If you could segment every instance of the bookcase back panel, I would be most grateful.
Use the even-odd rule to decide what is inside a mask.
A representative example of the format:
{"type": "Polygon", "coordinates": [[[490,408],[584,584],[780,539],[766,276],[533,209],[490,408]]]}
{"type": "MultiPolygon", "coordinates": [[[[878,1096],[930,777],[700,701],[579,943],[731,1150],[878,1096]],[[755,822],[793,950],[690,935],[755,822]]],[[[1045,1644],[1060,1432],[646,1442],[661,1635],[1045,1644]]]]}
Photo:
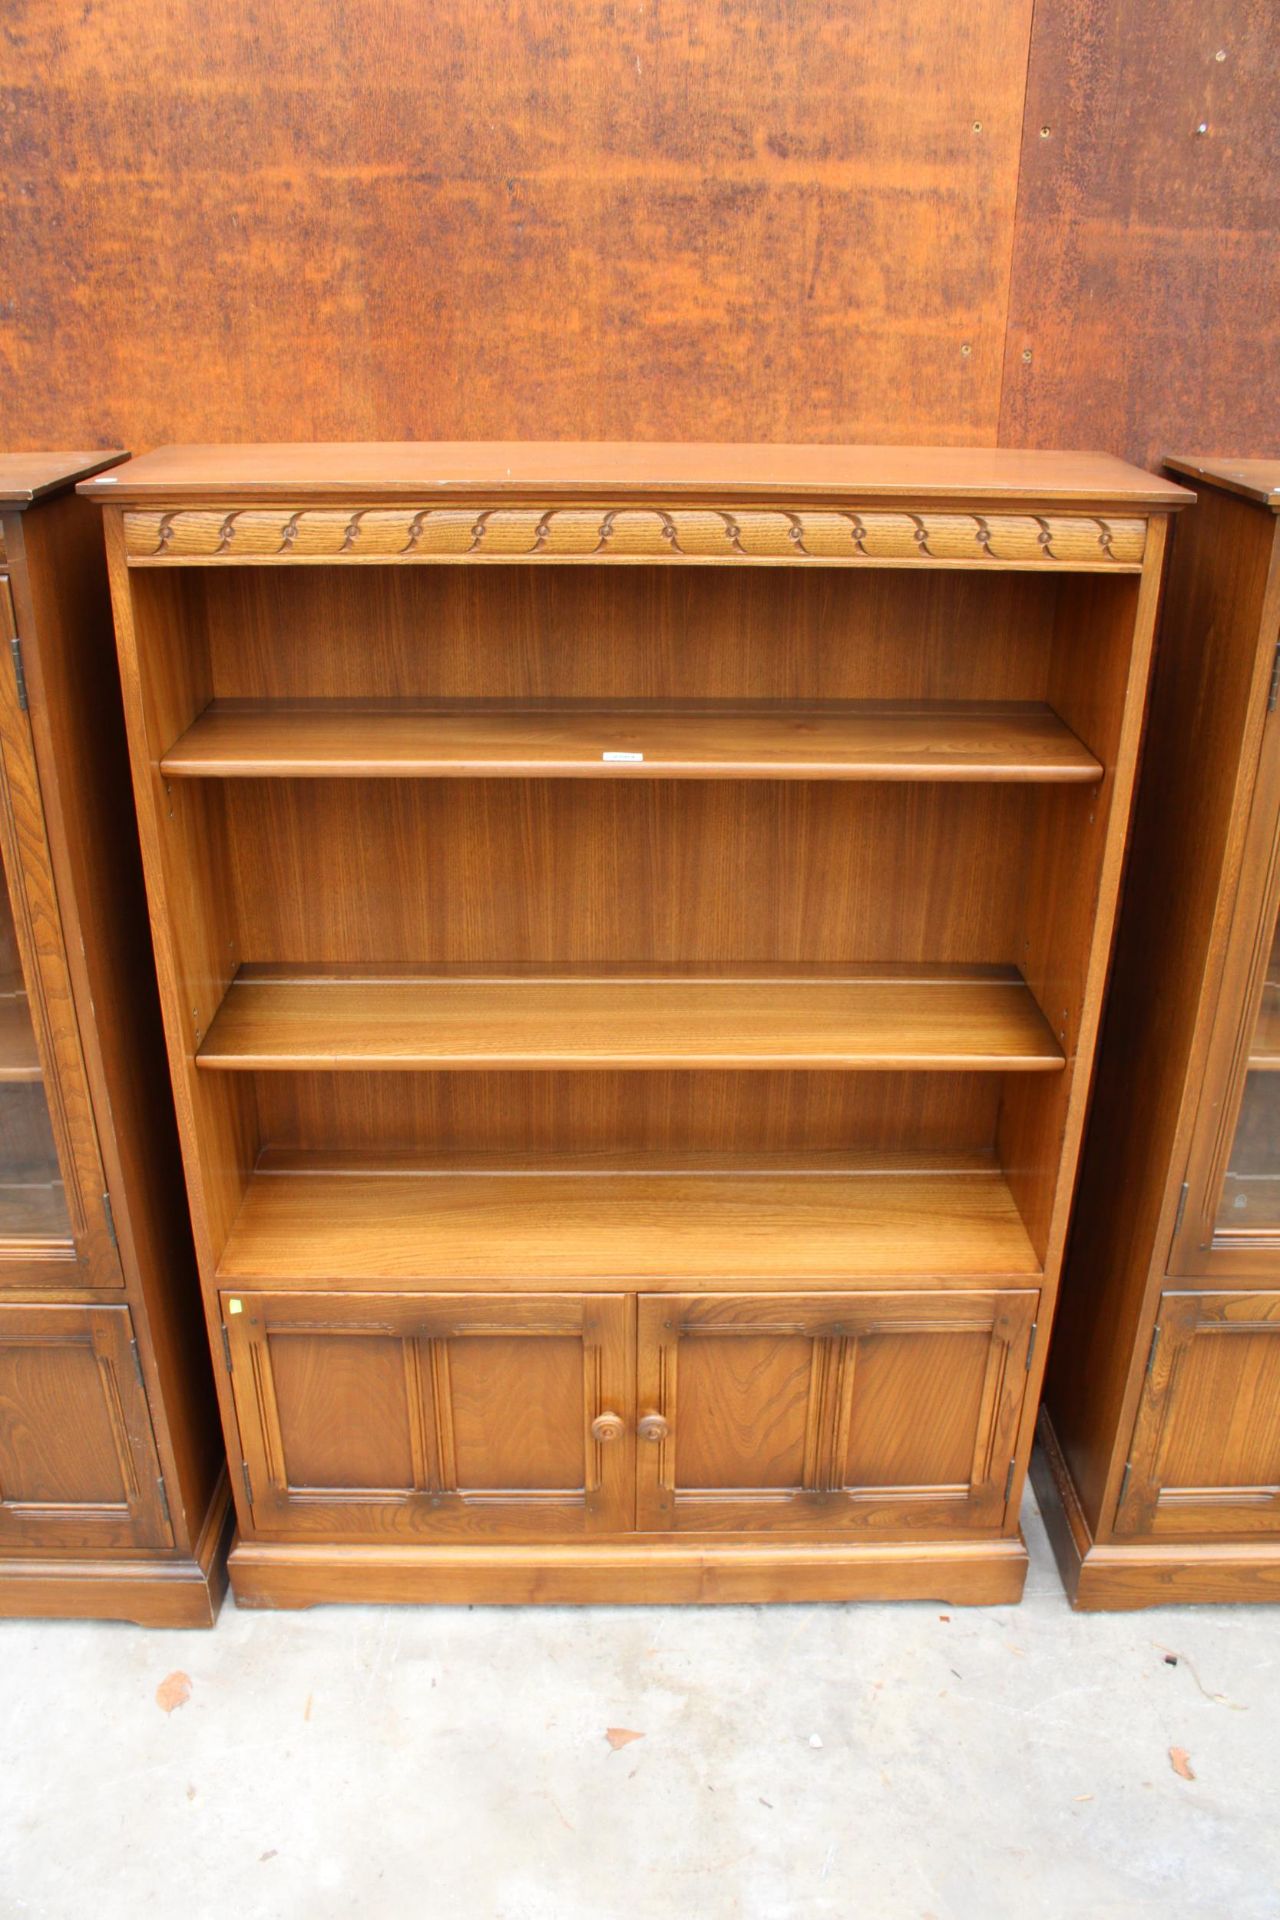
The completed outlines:
{"type": "Polygon", "coordinates": [[[662,699],[945,699],[1038,700],[1046,697],[1054,610],[1063,580],[1010,573],[976,577],[943,571],[716,570],[545,566],[501,568],[231,568],[186,575],[209,633],[210,689],[214,698],[662,699]]]}
{"type": "Polygon", "coordinates": [[[1006,963],[1016,957],[1028,843],[1041,797],[1035,790],[1008,786],[850,785],[767,782],[600,784],[566,781],[243,781],[226,784],[240,955],[258,962],[406,963],[662,963],[876,961],[1006,963]]]}
{"type": "Polygon", "coordinates": [[[253,1077],[262,1142],[284,1148],[399,1153],[442,1151],[469,1154],[811,1153],[843,1150],[974,1151],[992,1147],[1002,1082],[999,1075],[973,1073],[695,1072],[563,1072],[264,1073],[253,1077]]]}

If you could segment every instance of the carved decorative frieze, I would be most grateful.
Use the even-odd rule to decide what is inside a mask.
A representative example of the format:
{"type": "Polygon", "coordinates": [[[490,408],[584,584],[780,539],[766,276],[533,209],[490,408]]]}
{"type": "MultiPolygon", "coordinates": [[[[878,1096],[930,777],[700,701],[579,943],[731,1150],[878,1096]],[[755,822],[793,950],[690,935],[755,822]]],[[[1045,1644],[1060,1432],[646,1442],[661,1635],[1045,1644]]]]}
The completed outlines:
{"type": "Polygon", "coordinates": [[[620,507],[417,507],[406,505],[355,509],[266,507],[125,512],[126,549],[132,564],[221,560],[253,562],[495,560],[531,559],[935,563],[1111,570],[1140,568],[1145,546],[1146,520],[1078,515],[796,508],[620,507]]]}

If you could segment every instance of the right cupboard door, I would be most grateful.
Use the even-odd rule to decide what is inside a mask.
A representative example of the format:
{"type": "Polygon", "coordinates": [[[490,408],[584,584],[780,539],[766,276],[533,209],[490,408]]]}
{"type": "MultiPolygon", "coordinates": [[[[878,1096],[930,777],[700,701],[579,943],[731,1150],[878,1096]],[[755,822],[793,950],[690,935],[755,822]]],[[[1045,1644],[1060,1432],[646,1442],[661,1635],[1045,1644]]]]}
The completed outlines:
{"type": "Polygon", "coordinates": [[[872,1531],[890,1534],[999,1527],[1004,1519],[1038,1293],[1002,1290],[898,1293],[644,1296],[638,1302],[637,1527],[642,1531],[872,1531]]]}

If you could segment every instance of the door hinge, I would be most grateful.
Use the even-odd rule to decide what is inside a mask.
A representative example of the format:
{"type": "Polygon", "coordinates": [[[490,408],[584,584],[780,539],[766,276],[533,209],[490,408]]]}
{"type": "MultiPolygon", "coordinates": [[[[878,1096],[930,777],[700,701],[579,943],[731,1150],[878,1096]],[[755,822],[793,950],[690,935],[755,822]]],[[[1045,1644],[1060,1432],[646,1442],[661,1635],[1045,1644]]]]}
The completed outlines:
{"type": "Polygon", "coordinates": [[[220,1324],[220,1329],[224,1351],[225,1362],[228,1373],[233,1372],[233,1367],[228,1330],[224,1324],[220,1324]]]}
{"type": "Polygon", "coordinates": [[[1003,1502],[1006,1506],[1010,1498],[1017,1465],[1016,1458],[1010,1461],[1006,1477],[1003,1496],[1003,1502]]]}
{"type": "MultiPolygon", "coordinates": [[[[1270,682],[1267,708],[1268,712],[1275,711],[1280,693],[1280,642],[1278,640],[1274,657],[1270,682]]],[[[27,704],[23,698],[23,705],[27,704]]]]}
{"type": "Polygon", "coordinates": [[[1184,1180],[1179,1195],[1171,1239],[1171,1245],[1175,1243],[1182,1226],[1189,1192],[1189,1182],[1184,1180]]]}
{"type": "Polygon", "coordinates": [[[165,1522],[168,1527],[172,1527],[171,1515],[166,1486],[163,1475],[157,1475],[156,1483],[160,1504],[165,1522]]]}
{"type": "Polygon", "coordinates": [[[12,636],[10,643],[19,707],[24,711],[28,711],[28,696],[22,652],[22,644],[19,636],[12,636]]]}
{"type": "Polygon", "coordinates": [[[1161,1330],[1160,1322],[1156,1323],[1153,1331],[1145,1371],[1145,1378],[1149,1379],[1153,1371],[1161,1330]]]}
{"type": "Polygon", "coordinates": [[[118,1250],[118,1239],[111,1197],[109,1192],[104,1191],[102,1198],[102,1204],[107,1233],[112,1246],[118,1250]]]}
{"type": "Polygon", "coordinates": [[[129,1343],[135,1370],[139,1385],[145,1390],[145,1382],[137,1339],[131,1336],[129,1343]]]}
{"type": "Polygon", "coordinates": [[[1117,1512],[1123,1509],[1130,1481],[1132,1470],[1132,1461],[1127,1461],[1124,1469],[1117,1502],[1117,1512]]]}
{"type": "Polygon", "coordinates": [[[1030,1329],[1025,1366],[1027,1373],[1031,1370],[1038,1337],[1038,1321],[1033,1321],[1030,1329]]]}
{"type": "Polygon", "coordinates": [[[242,1461],[242,1476],[245,1494],[249,1507],[253,1507],[254,1499],[249,1467],[247,1462],[242,1461]]]}

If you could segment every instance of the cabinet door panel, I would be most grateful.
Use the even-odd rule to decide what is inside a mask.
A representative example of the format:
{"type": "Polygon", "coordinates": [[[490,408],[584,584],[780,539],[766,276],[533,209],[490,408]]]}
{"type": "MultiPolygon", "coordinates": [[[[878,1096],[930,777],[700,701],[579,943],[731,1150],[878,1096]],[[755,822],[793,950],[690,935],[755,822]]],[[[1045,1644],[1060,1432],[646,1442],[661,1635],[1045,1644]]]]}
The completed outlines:
{"type": "Polygon", "coordinates": [[[123,1307],[0,1305],[0,1549],[93,1551],[170,1544],[150,1418],[133,1351],[129,1311],[123,1307]]]}
{"type": "Polygon", "coordinates": [[[1117,1535],[1280,1535],[1280,1294],[1248,1293],[1168,1294],[1163,1297],[1115,1524],[1117,1535]]]}
{"type": "MultiPolygon", "coordinates": [[[[0,1287],[43,1288],[120,1287],[124,1281],[106,1223],[103,1172],[65,949],[63,926],[54,882],[29,716],[20,701],[10,661],[0,659],[0,1287]]],[[[17,628],[9,581],[0,574],[0,646],[6,649],[17,628]]]]}
{"type": "Polygon", "coordinates": [[[285,1294],[227,1292],[221,1300],[255,1531],[340,1539],[363,1537],[533,1539],[629,1529],[633,1512],[631,1303],[626,1297],[285,1294]],[[615,1438],[596,1439],[591,1424],[604,1412],[618,1415],[623,1429],[615,1438]]]}
{"type": "Polygon", "coordinates": [[[637,1513],[640,1530],[750,1530],[922,1532],[956,1528],[994,1529],[1005,1521],[1005,1489],[1025,1391],[1027,1353],[1038,1295],[1032,1291],[986,1293],[726,1296],[642,1296],[638,1316],[638,1413],[642,1437],[637,1450],[637,1513]]]}

